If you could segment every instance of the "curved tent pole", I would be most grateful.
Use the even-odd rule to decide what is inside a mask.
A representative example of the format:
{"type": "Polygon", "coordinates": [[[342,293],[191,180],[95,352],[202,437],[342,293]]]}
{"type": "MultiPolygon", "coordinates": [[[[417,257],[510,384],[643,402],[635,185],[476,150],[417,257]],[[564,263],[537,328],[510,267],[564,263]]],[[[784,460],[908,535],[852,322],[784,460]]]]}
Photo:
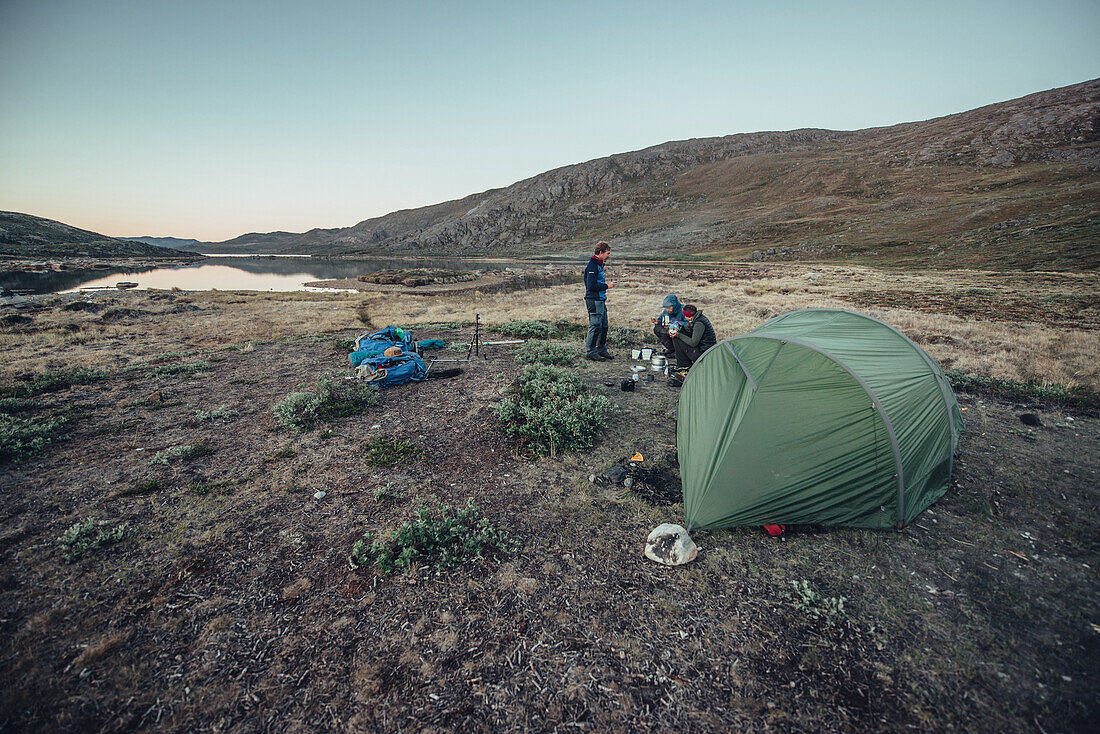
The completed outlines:
{"type": "Polygon", "coordinates": [[[799,338],[772,334],[751,333],[732,338],[728,341],[752,338],[761,338],[779,341],[783,344],[788,343],[793,343],[820,354],[839,366],[851,375],[865,391],[882,420],[886,428],[894,456],[898,486],[898,530],[904,526],[905,519],[904,496],[905,488],[903,466],[899,444],[892,424],[877,397],[864,380],[843,362],[829,352],[811,343],[799,338]]]}
{"type": "Polygon", "coordinates": [[[726,339],[723,343],[735,359],[745,374],[749,382],[754,393],[759,389],[756,381],[734,349],[733,349],[729,339],[726,339]]]}
{"type": "Polygon", "coordinates": [[[881,324],[892,331],[908,343],[922,358],[932,371],[943,398],[944,408],[947,414],[948,424],[953,439],[953,443],[957,441],[959,435],[955,429],[951,414],[950,403],[944,381],[937,372],[936,364],[926,352],[901,331],[887,322],[869,315],[847,309],[829,308],[806,308],[789,312],[776,317],[757,328],[762,329],[770,324],[778,323],[794,314],[806,312],[822,312],[845,313],[881,324]]]}

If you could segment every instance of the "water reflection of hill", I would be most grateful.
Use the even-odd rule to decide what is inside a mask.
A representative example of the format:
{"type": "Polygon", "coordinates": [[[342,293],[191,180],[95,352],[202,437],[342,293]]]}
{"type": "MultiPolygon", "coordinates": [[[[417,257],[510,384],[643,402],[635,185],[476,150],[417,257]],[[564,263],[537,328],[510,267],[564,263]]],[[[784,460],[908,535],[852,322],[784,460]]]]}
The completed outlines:
{"type": "Polygon", "coordinates": [[[109,268],[100,270],[84,270],[37,272],[22,272],[0,271],[0,286],[13,290],[29,290],[35,293],[52,293],[77,288],[86,283],[108,276],[144,272],[155,268],[147,268],[143,270],[137,270],[130,268],[109,268]]]}
{"type": "Polygon", "coordinates": [[[255,274],[289,275],[306,272],[317,275],[317,279],[330,279],[354,277],[358,275],[384,269],[431,268],[460,271],[488,269],[492,267],[483,262],[471,262],[456,260],[434,260],[414,261],[394,259],[332,260],[297,258],[210,258],[206,263],[224,265],[255,274]]]}
{"type": "Polygon", "coordinates": [[[36,293],[50,293],[76,289],[91,283],[108,279],[106,284],[113,285],[112,276],[120,276],[116,280],[135,280],[145,287],[169,288],[174,286],[186,289],[214,287],[245,290],[294,289],[298,284],[287,287],[274,286],[268,281],[261,283],[252,276],[301,276],[297,282],[350,278],[383,269],[430,268],[465,271],[496,268],[481,262],[467,262],[456,260],[435,260],[415,261],[391,259],[351,260],[330,260],[299,258],[210,258],[198,263],[164,268],[120,268],[39,272],[0,272],[0,286],[15,290],[26,290],[36,293]],[[217,281],[196,286],[195,274],[205,268],[220,271],[217,281]],[[226,279],[225,272],[238,271],[242,277],[226,279]],[[179,282],[173,282],[173,273],[179,274],[179,282]]]}

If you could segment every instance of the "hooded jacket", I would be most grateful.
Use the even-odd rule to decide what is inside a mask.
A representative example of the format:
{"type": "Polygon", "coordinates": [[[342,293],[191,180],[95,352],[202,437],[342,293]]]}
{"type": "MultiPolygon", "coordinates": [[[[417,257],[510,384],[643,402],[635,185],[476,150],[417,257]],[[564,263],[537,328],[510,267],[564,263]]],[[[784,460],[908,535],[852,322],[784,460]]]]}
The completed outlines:
{"type": "Polygon", "coordinates": [[[675,294],[666,296],[662,303],[662,308],[657,317],[658,325],[668,326],[670,322],[679,321],[683,321],[682,305],[675,294]],[[669,306],[673,306],[673,310],[670,315],[666,310],[669,306]]]}

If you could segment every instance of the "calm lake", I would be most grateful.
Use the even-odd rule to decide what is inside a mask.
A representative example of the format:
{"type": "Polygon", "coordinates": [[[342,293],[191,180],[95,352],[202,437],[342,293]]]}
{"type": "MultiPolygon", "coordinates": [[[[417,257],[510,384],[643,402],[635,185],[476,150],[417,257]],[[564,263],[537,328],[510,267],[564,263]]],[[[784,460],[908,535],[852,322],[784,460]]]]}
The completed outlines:
{"type": "Polygon", "coordinates": [[[328,260],[305,257],[211,257],[199,263],[142,270],[119,269],[49,272],[22,272],[0,271],[0,285],[12,290],[36,293],[55,293],[94,287],[114,287],[118,281],[138,282],[138,289],[229,290],[285,291],[309,290],[302,285],[310,281],[353,277],[382,269],[411,268],[434,268],[461,271],[504,268],[505,264],[453,259],[441,260],[392,260],[388,259],[328,260]]]}

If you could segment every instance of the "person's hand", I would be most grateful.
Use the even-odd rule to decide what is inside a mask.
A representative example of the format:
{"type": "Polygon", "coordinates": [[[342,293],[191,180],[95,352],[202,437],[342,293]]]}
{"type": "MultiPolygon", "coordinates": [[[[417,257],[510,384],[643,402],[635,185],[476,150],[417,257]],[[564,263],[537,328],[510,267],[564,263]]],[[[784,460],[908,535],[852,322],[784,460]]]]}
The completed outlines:
{"type": "Polygon", "coordinates": [[[650,320],[652,324],[656,325],[658,323],[656,318],[651,318],[650,320]]]}
{"type": "Polygon", "coordinates": [[[607,281],[607,286],[609,289],[615,286],[616,282],[615,280],[610,280],[612,281],[607,281]]]}

